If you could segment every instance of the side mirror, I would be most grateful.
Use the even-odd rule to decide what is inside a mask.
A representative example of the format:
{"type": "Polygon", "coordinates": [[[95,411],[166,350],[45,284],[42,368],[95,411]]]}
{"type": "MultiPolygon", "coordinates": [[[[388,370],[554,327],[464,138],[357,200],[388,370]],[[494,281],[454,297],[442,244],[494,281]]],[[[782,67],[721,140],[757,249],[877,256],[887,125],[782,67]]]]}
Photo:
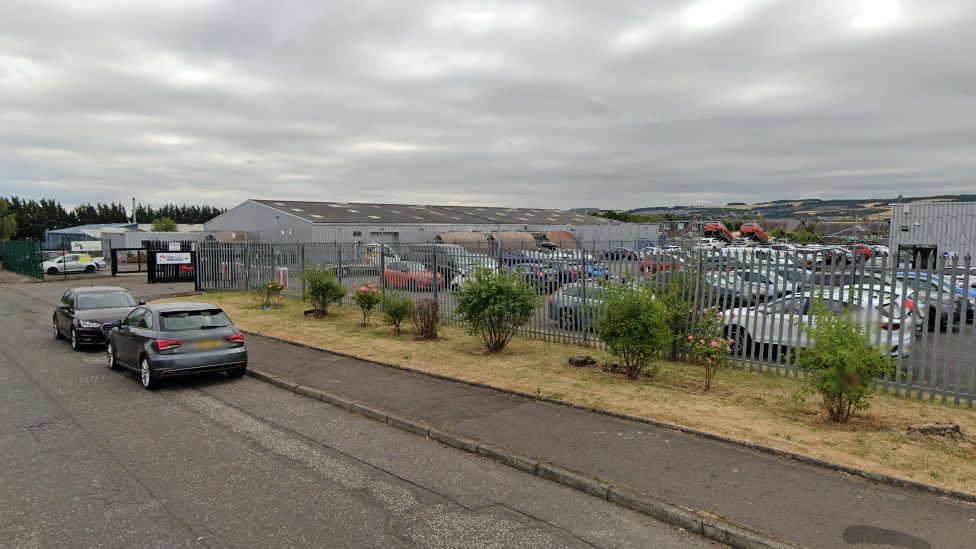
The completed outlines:
{"type": "Polygon", "coordinates": [[[146,301],[144,300],[139,300],[138,303],[138,305],[145,305],[146,303],[146,301]]]}
{"type": "Polygon", "coordinates": [[[120,328],[122,325],[122,320],[115,320],[117,321],[113,321],[111,325],[115,328],[120,328]]]}

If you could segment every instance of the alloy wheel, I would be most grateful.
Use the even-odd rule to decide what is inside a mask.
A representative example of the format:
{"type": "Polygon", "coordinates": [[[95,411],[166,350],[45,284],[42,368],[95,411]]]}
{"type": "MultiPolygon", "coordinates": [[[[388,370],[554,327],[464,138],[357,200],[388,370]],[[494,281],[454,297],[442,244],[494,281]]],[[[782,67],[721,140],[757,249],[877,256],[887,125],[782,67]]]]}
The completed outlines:
{"type": "Polygon", "coordinates": [[[143,358],[141,362],[140,375],[142,384],[144,388],[150,388],[152,380],[148,360],[143,358]]]}

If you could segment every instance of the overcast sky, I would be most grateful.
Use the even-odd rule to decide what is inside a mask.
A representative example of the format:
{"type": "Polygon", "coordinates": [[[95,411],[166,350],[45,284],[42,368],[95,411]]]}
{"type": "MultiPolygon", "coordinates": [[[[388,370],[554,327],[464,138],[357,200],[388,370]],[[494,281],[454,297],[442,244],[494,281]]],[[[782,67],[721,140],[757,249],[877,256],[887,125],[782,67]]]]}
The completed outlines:
{"type": "Polygon", "coordinates": [[[976,191],[976,3],[972,0],[799,0],[447,2],[421,1],[69,0],[0,0],[0,196],[54,197],[67,204],[89,201],[188,202],[230,206],[250,198],[522,206],[627,208],[663,204],[712,204],[800,197],[864,197],[976,191]]]}

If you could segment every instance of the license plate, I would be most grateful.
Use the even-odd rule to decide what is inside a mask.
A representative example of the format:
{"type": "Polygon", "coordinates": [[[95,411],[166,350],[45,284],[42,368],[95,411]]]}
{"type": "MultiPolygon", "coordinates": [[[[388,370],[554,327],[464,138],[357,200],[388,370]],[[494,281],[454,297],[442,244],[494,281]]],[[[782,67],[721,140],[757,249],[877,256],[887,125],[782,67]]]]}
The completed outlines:
{"type": "Polygon", "coordinates": [[[221,348],[223,345],[223,340],[217,339],[212,339],[208,340],[198,340],[193,343],[193,348],[196,350],[209,350],[221,348]]]}

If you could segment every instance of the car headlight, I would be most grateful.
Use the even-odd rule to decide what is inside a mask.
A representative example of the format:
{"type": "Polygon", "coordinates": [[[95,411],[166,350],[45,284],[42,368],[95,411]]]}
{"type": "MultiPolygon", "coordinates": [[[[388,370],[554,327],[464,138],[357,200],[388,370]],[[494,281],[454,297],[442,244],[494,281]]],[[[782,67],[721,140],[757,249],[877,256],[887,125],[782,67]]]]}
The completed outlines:
{"type": "Polygon", "coordinates": [[[80,327],[85,328],[97,328],[101,326],[101,323],[92,321],[83,320],[79,320],[78,323],[80,327]]]}

